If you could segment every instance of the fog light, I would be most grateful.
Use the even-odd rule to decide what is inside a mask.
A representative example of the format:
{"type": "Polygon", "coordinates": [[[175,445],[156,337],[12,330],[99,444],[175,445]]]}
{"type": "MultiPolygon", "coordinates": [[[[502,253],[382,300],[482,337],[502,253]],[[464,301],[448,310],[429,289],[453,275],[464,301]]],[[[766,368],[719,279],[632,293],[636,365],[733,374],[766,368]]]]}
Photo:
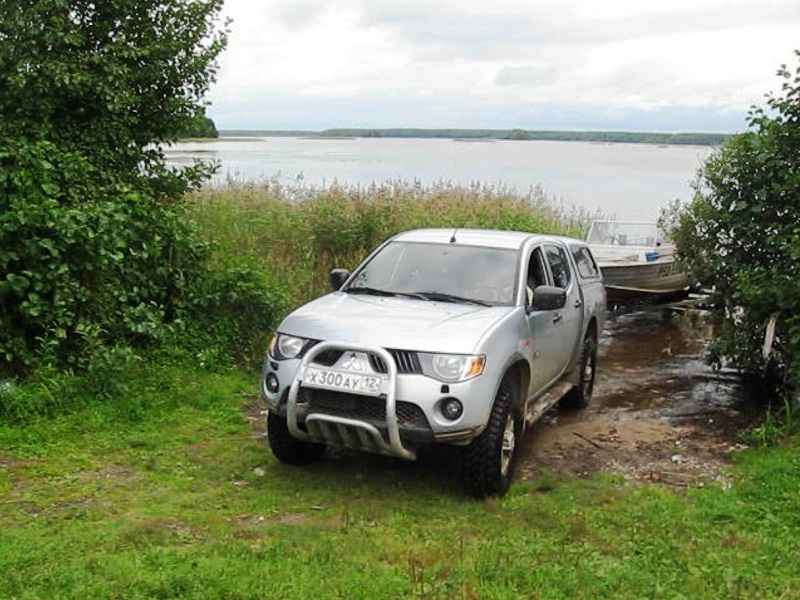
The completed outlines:
{"type": "Polygon", "coordinates": [[[446,398],[441,405],[441,410],[444,417],[449,420],[457,420],[463,413],[463,406],[461,402],[454,398],[446,398]]]}
{"type": "Polygon", "coordinates": [[[271,393],[277,393],[279,389],[279,382],[277,377],[274,373],[269,373],[266,377],[266,389],[271,393]]]}

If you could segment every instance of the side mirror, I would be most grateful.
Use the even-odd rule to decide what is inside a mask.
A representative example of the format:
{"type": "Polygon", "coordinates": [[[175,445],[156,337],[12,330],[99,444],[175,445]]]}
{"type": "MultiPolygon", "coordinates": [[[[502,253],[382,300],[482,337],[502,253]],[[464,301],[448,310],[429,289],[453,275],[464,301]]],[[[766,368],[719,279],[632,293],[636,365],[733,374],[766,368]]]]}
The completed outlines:
{"type": "Polygon", "coordinates": [[[343,285],[350,276],[350,272],[346,269],[336,268],[331,271],[330,276],[330,284],[333,291],[338,291],[343,285]]]}
{"type": "Polygon", "coordinates": [[[563,308],[566,303],[566,290],[555,286],[542,285],[535,288],[533,292],[532,311],[548,310],[557,310],[563,308]]]}

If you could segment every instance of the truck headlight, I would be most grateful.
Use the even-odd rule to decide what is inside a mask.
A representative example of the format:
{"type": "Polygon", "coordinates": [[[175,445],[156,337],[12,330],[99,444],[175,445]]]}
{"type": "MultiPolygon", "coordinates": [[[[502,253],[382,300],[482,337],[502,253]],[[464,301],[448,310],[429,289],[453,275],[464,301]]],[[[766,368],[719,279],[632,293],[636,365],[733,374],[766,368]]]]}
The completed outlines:
{"type": "Polygon", "coordinates": [[[420,363],[424,374],[435,379],[446,382],[459,382],[468,380],[478,376],[483,372],[486,360],[484,355],[431,354],[420,354],[420,363]]]}
{"type": "Polygon", "coordinates": [[[291,359],[300,356],[309,340],[299,337],[282,334],[277,334],[270,343],[269,350],[269,355],[278,360],[291,359]]]}

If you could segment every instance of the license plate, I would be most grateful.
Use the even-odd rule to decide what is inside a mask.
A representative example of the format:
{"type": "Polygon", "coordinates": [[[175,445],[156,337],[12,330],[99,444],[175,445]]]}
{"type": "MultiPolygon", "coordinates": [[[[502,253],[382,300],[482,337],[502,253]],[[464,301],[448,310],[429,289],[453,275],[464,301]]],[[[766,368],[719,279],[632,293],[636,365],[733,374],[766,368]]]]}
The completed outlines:
{"type": "Polygon", "coordinates": [[[380,396],[382,377],[367,375],[361,375],[314,367],[306,367],[302,385],[309,387],[326,389],[372,396],[380,396]]]}

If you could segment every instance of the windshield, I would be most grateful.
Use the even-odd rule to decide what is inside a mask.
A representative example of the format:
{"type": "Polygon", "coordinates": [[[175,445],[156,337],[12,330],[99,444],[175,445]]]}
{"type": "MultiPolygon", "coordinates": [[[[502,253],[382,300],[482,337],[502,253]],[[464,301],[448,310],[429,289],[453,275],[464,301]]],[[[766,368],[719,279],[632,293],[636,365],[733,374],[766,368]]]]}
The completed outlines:
{"type": "Polygon", "coordinates": [[[373,293],[383,295],[408,295],[422,299],[455,302],[469,302],[491,305],[509,305],[514,303],[518,255],[516,250],[446,244],[436,244],[401,242],[391,242],[370,260],[356,275],[345,291],[352,293],[373,293]]]}
{"type": "Polygon", "coordinates": [[[597,245],[646,246],[650,247],[670,242],[655,223],[617,222],[608,222],[596,221],[592,225],[587,238],[588,244],[597,245]]]}

